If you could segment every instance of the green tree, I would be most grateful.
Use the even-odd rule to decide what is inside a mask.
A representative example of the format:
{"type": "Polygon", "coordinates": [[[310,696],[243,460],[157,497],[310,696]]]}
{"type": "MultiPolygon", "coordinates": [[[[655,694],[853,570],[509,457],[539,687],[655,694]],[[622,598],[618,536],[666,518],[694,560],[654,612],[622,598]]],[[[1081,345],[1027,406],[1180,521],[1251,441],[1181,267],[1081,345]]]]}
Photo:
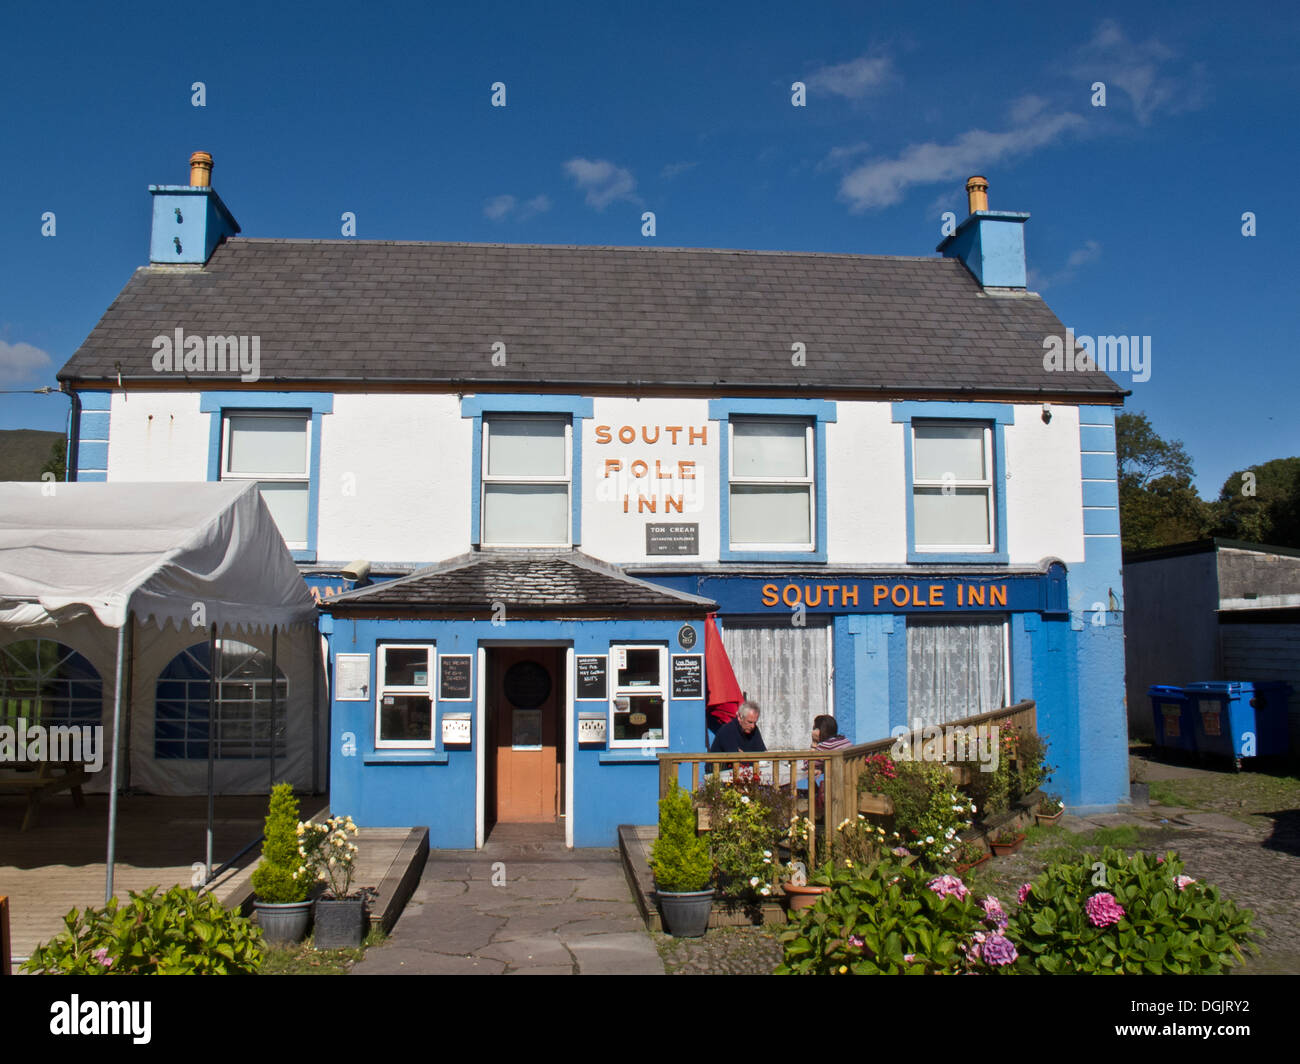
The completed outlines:
{"type": "Polygon", "coordinates": [[[49,472],[53,473],[55,481],[64,481],[66,477],[66,439],[60,438],[53,443],[48,457],[41,470],[42,474],[49,472]]]}
{"type": "Polygon", "coordinates": [[[1233,473],[1225,481],[1214,508],[1214,534],[1228,538],[1279,546],[1300,547],[1300,456],[1270,460],[1233,473]]]}
{"type": "Polygon", "coordinates": [[[1155,431],[1146,415],[1141,413],[1122,413],[1116,419],[1116,433],[1122,544],[1125,550],[1145,549],[1203,538],[1208,535],[1213,516],[1211,509],[1200,497],[1194,488],[1192,463],[1181,441],[1165,441],[1155,431]]]}

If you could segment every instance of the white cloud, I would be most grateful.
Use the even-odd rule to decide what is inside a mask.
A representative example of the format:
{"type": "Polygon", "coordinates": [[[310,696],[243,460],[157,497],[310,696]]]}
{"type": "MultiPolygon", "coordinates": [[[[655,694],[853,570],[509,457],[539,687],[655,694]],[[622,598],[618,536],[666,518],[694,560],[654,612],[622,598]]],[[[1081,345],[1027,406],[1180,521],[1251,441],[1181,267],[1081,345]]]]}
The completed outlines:
{"type": "Polygon", "coordinates": [[[1048,101],[1042,97],[1034,94],[1028,94],[1013,101],[1008,110],[1008,118],[1013,125],[1022,125],[1030,122],[1037,117],[1046,109],[1048,101]]]}
{"type": "Polygon", "coordinates": [[[1194,64],[1181,75],[1167,72],[1167,65],[1177,57],[1173,50],[1154,37],[1141,44],[1131,41],[1115,20],[1104,20],[1091,39],[1080,50],[1072,72],[1089,86],[1096,81],[1105,82],[1108,92],[1107,104],[1111,105],[1111,89],[1117,88],[1128,97],[1138,124],[1145,126],[1160,112],[1174,114],[1199,108],[1205,99],[1204,65],[1194,64]]]}
{"type": "Polygon", "coordinates": [[[972,130],[945,144],[929,142],[909,146],[896,157],[869,162],[845,175],[841,182],[840,193],[854,213],[897,204],[911,186],[948,181],[987,171],[994,163],[1028,153],[1051,143],[1067,132],[1086,124],[1083,118],[1073,112],[1043,115],[1026,125],[1003,132],[972,130]]]}
{"type": "Polygon", "coordinates": [[[852,99],[859,99],[886,83],[892,75],[892,61],[887,57],[872,57],[862,56],[842,64],[818,68],[803,79],[810,89],[821,90],[852,99]]]}
{"type": "Polygon", "coordinates": [[[833,169],[840,169],[847,165],[851,159],[870,150],[870,144],[866,142],[859,142],[855,144],[832,148],[825,157],[815,166],[818,172],[833,169]]]}
{"type": "Polygon", "coordinates": [[[620,200],[639,202],[635,194],[635,180],[629,170],[616,166],[607,160],[590,160],[583,158],[574,158],[562,164],[565,171],[585,193],[585,203],[602,212],[610,203],[620,200]]]}
{"type": "Polygon", "coordinates": [[[49,354],[33,345],[21,342],[16,344],[0,341],[0,385],[8,385],[28,383],[53,369],[53,360],[49,354]]]}
{"type": "Polygon", "coordinates": [[[510,217],[517,221],[522,221],[549,210],[552,204],[549,198],[544,194],[540,194],[521,204],[513,195],[503,194],[490,198],[484,205],[484,215],[495,221],[500,221],[510,217]]]}
{"type": "Polygon", "coordinates": [[[1101,257],[1101,246],[1097,241],[1087,240],[1084,246],[1073,251],[1067,258],[1067,268],[1074,268],[1095,261],[1101,257]]]}
{"type": "Polygon", "coordinates": [[[698,162],[679,162],[665,165],[661,172],[661,178],[665,180],[671,180],[696,167],[698,162]]]}
{"type": "Polygon", "coordinates": [[[1053,274],[1042,274],[1032,269],[1028,272],[1027,283],[1031,289],[1043,290],[1072,280],[1080,267],[1096,262],[1101,258],[1102,250],[1100,243],[1094,240],[1086,240],[1082,246],[1072,251],[1067,257],[1065,268],[1053,274]]]}

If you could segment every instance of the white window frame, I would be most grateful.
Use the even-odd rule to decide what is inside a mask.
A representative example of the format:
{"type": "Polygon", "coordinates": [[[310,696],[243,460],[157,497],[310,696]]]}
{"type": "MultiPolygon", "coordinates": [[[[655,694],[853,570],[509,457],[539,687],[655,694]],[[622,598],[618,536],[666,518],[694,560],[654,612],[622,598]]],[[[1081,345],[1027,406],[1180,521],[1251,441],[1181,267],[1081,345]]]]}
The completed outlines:
{"type": "Polygon", "coordinates": [[[435,690],[437,659],[436,643],[379,643],[376,650],[374,737],[376,749],[435,749],[437,745],[438,727],[438,704],[435,690]],[[431,708],[430,723],[430,737],[426,740],[396,739],[382,739],[381,734],[381,721],[383,698],[387,695],[397,696],[424,695],[429,698],[431,708]],[[425,685],[386,685],[386,656],[389,649],[404,650],[424,649],[427,653],[427,681],[425,685]]]}
{"type": "Polygon", "coordinates": [[[734,415],[728,419],[728,526],[729,550],[743,552],[817,551],[816,452],[816,422],[800,417],[748,415],[734,415]],[[734,530],[734,509],[731,498],[732,485],[749,486],[806,486],[808,490],[809,512],[809,540],[803,543],[777,542],[753,543],[737,543],[731,534],[734,530]],[[805,430],[805,461],[806,475],[802,477],[755,477],[738,475],[734,472],[735,440],[734,428],[737,423],[758,423],[801,423],[805,430]]]}
{"type": "Polygon", "coordinates": [[[668,665],[669,647],[664,644],[611,644],[608,658],[609,708],[608,725],[609,747],[626,749],[655,748],[667,748],[669,744],[670,680],[668,665]],[[616,703],[619,697],[657,695],[662,699],[663,707],[662,739],[617,739],[615,724],[616,703]],[[628,651],[642,651],[655,650],[659,655],[659,684],[653,687],[641,686],[620,686],[618,662],[628,651]]]}
{"type": "MultiPolygon", "coordinates": [[[[306,485],[307,501],[306,527],[309,537],[311,528],[311,467],[313,418],[311,414],[292,409],[280,410],[263,409],[245,410],[235,408],[222,411],[221,471],[220,476],[221,481],[239,481],[301,483],[306,485]],[[234,473],[230,471],[230,452],[232,441],[231,418],[251,418],[255,417],[301,419],[305,425],[303,468],[300,473],[270,473],[262,474],[234,473]]],[[[286,547],[291,550],[309,550],[308,540],[290,541],[286,539],[286,547]]]]}
{"type": "MultiPolygon", "coordinates": [[[[1002,662],[1004,682],[1003,706],[997,708],[1006,708],[1014,704],[1011,645],[1011,613],[986,613],[979,611],[961,613],[940,613],[927,618],[919,614],[912,614],[907,617],[904,626],[904,638],[906,638],[906,622],[912,620],[929,620],[935,623],[943,623],[955,626],[962,625],[969,625],[975,620],[982,618],[996,617],[1001,620],[1002,634],[1002,662]]],[[[905,681],[910,683],[910,674],[905,681]]],[[[909,706],[909,717],[912,710],[909,706]]]]}
{"type": "Polygon", "coordinates": [[[518,412],[514,413],[492,413],[483,415],[482,428],[479,511],[481,546],[519,548],[537,547],[572,548],[573,477],[572,472],[573,458],[573,420],[570,415],[560,414],[518,412]],[[486,501],[489,485],[562,484],[566,489],[565,519],[566,523],[565,541],[561,542],[527,543],[495,543],[487,539],[486,501]],[[554,421],[563,423],[565,443],[564,454],[565,476],[490,475],[489,468],[492,423],[503,421],[554,421]]]}
{"type": "Polygon", "coordinates": [[[944,488],[949,482],[955,490],[976,488],[985,490],[987,521],[989,538],[987,543],[978,545],[957,543],[923,544],[916,540],[915,517],[913,524],[913,550],[917,553],[997,553],[998,542],[996,488],[994,476],[993,424],[979,420],[916,419],[910,422],[913,467],[910,505],[915,516],[918,489],[944,488]],[[940,479],[923,479],[916,476],[916,431],[918,427],[928,428],[945,427],[966,428],[979,427],[982,431],[984,479],[979,480],[959,480],[954,478],[951,482],[940,479]]]}

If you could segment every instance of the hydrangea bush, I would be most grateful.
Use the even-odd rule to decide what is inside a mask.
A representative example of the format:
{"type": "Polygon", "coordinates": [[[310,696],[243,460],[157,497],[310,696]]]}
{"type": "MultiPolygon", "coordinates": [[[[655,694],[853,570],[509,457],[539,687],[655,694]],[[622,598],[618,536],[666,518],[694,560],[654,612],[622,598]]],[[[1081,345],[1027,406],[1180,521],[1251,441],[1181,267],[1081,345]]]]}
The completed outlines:
{"type": "Polygon", "coordinates": [[[1185,875],[1183,863],[1171,852],[1162,857],[1140,853],[1130,856],[1109,847],[1098,858],[1055,864],[1020,890],[1021,906],[1010,920],[1009,934],[1019,945],[1018,971],[1057,974],[1220,974],[1244,960],[1243,949],[1255,952],[1251,913],[1219,895],[1219,891],[1185,875]]]}

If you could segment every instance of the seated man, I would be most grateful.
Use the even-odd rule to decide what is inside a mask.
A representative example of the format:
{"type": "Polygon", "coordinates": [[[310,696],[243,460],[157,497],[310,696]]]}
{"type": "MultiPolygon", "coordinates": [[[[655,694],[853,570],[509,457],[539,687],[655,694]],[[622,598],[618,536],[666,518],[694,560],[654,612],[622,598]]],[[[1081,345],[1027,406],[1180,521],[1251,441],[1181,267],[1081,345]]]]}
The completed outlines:
{"type": "Polygon", "coordinates": [[[766,747],[757,725],[759,706],[751,700],[746,700],[741,705],[735,718],[720,727],[717,731],[714,742],[710,749],[710,753],[735,752],[766,752],[766,747]]]}

